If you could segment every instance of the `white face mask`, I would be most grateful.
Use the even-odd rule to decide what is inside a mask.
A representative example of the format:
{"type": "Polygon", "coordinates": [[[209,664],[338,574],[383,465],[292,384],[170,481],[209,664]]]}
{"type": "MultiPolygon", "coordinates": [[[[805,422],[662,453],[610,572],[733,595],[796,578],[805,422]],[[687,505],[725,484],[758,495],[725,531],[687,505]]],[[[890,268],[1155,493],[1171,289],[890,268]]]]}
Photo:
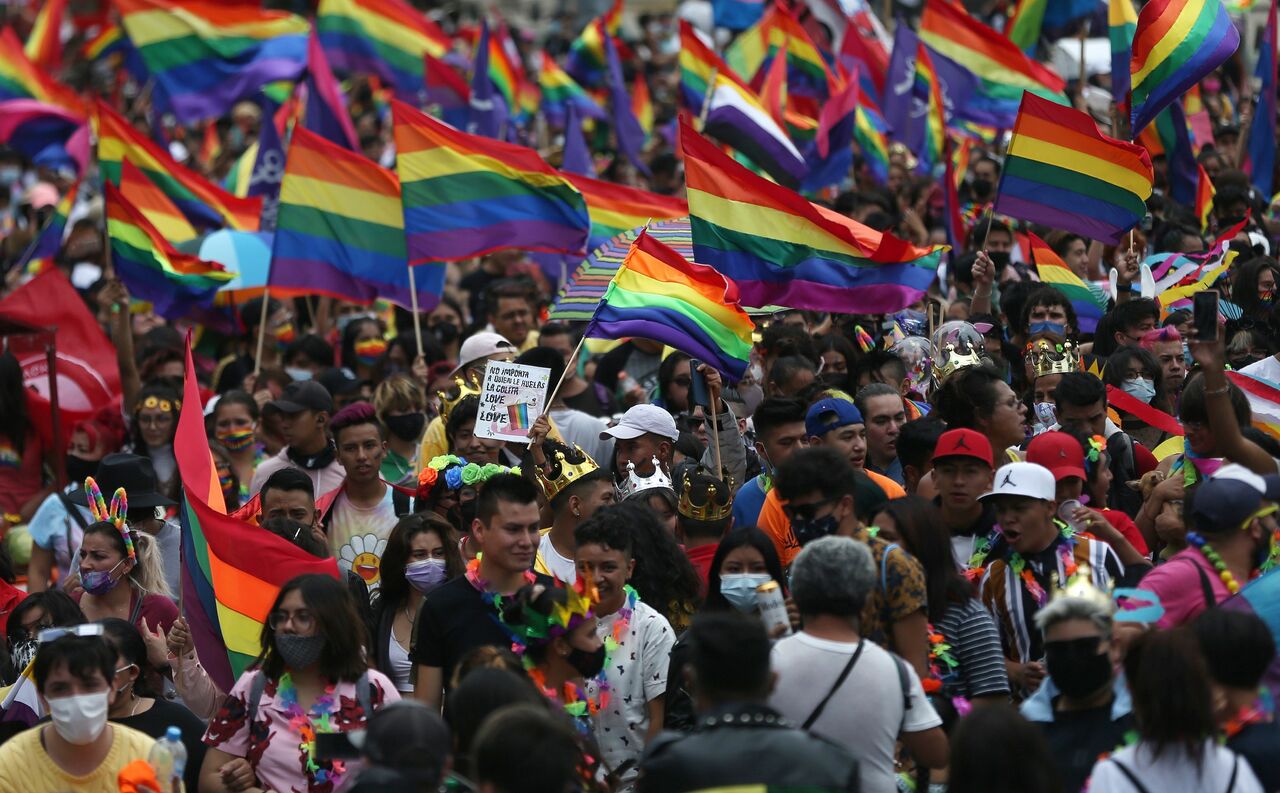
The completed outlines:
{"type": "Polygon", "coordinates": [[[108,691],[79,695],[48,700],[50,715],[54,728],[63,739],[72,744],[79,745],[86,745],[93,742],[102,732],[106,724],[108,708],[108,691]]]}

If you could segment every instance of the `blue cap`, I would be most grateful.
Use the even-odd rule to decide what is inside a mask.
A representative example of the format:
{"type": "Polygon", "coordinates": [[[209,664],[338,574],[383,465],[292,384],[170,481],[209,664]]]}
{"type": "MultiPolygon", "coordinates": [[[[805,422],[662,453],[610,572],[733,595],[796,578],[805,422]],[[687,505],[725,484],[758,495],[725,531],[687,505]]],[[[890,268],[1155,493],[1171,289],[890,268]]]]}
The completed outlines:
{"type": "Polygon", "coordinates": [[[844,399],[830,397],[817,402],[809,408],[805,420],[806,432],[811,437],[820,437],[832,430],[855,424],[864,424],[863,416],[853,403],[844,399]]]}
{"type": "Polygon", "coordinates": [[[1273,475],[1261,476],[1238,465],[1228,465],[1223,467],[1208,480],[1201,483],[1190,497],[1190,514],[1196,531],[1215,533],[1238,528],[1263,506],[1264,501],[1280,501],[1280,477],[1273,475]]]}

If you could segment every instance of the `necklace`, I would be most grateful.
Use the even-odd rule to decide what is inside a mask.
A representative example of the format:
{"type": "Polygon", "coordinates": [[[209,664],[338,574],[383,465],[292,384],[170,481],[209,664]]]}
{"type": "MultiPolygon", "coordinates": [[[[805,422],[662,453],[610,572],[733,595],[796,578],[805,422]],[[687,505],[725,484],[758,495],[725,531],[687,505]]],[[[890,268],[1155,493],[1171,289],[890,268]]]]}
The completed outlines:
{"type": "MultiPolygon", "coordinates": [[[[1036,579],[1034,573],[1025,560],[1017,551],[1012,551],[1005,561],[1007,566],[1022,582],[1028,593],[1040,608],[1047,604],[1048,597],[1043,587],[1036,579]]],[[[1059,537],[1064,541],[1057,551],[1063,570],[1063,580],[1069,580],[1078,570],[1074,555],[1074,549],[1077,543],[1077,535],[1069,525],[1061,524],[1059,537]]],[[[970,581],[975,581],[981,577],[992,546],[992,537],[988,536],[979,542],[970,558],[965,574],[970,581]]]]}
{"type": "Polygon", "coordinates": [[[328,785],[335,788],[345,772],[345,764],[339,760],[315,760],[316,734],[338,732],[334,717],[340,711],[334,684],[329,683],[309,711],[304,711],[299,704],[297,690],[290,673],[284,672],[277,685],[277,696],[284,709],[291,728],[300,741],[299,749],[308,780],[308,787],[328,785]]]}
{"type": "Polygon", "coordinates": [[[608,671],[618,649],[628,634],[636,603],[639,599],[638,592],[628,584],[624,585],[625,599],[623,604],[618,610],[610,631],[604,639],[604,645],[606,652],[605,661],[601,671],[594,680],[599,693],[600,707],[607,707],[610,699],[611,686],[608,680],[608,671]]]}
{"type": "MultiPolygon", "coordinates": [[[[501,618],[502,610],[502,594],[490,591],[488,582],[480,577],[479,571],[480,563],[480,556],[478,555],[467,564],[465,575],[466,579],[479,593],[489,615],[509,637],[512,643],[512,650],[518,655],[522,654],[525,643],[522,638],[507,625],[501,618]]],[[[536,577],[532,571],[524,570],[523,575],[525,585],[536,583],[536,577]]]]}
{"type": "Polygon", "coordinates": [[[1229,740],[1237,735],[1246,727],[1253,724],[1271,722],[1274,718],[1274,704],[1267,689],[1263,688],[1259,692],[1259,696],[1251,705],[1243,707],[1223,725],[1224,737],[1229,740]]]}
{"type": "Polygon", "coordinates": [[[592,699],[583,688],[572,681],[566,681],[558,692],[547,684],[545,672],[535,665],[528,664],[526,670],[530,678],[542,693],[549,699],[561,704],[565,713],[573,718],[578,729],[584,733],[589,733],[591,729],[590,718],[596,715],[604,704],[600,698],[592,699]]]}
{"type": "Polygon", "coordinates": [[[1238,593],[1241,587],[1218,553],[1212,548],[1204,537],[1198,533],[1188,531],[1186,537],[1188,543],[1195,547],[1214,568],[1217,572],[1221,580],[1231,594],[1238,593]]]}

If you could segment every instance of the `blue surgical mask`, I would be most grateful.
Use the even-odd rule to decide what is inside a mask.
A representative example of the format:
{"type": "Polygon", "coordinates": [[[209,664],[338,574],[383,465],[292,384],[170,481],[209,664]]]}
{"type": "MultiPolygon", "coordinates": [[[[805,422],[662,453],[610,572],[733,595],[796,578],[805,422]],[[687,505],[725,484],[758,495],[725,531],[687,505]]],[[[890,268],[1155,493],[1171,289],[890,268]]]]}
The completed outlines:
{"type": "Polygon", "coordinates": [[[293,367],[286,367],[285,371],[293,381],[304,381],[313,379],[313,372],[309,369],[293,367]]]}
{"type": "Polygon", "coordinates": [[[1050,333],[1060,337],[1065,337],[1066,333],[1066,327],[1064,323],[1060,323],[1048,321],[1030,323],[1029,330],[1030,335],[1035,335],[1041,333],[1050,333]]]}
{"type": "Polygon", "coordinates": [[[773,579],[768,573],[745,573],[723,575],[720,582],[720,592],[731,605],[740,612],[747,613],[753,612],[757,607],[757,587],[773,579]]]}
{"type": "Polygon", "coordinates": [[[1150,378],[1133,378],[1123,381],[1121,388],[1124,392],[1141,401],[1145,404],[1149,404],[1156,394],[1153,382],[1150,378]]]}

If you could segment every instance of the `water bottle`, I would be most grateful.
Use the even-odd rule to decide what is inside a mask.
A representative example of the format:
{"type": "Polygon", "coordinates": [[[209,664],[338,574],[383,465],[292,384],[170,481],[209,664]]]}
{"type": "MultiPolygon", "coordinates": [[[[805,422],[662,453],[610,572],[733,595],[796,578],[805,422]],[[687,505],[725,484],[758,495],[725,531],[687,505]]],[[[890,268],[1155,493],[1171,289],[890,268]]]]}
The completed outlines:
{"type": "Polygon", "coordinates": [[[180,793],[187,757],[187,753],[181,738],[181,730],[176,726],[169,726],[164,736],[156,741],[148,754],[148,763],[155,769],[157,778],[166,793],[180,793]]]}

